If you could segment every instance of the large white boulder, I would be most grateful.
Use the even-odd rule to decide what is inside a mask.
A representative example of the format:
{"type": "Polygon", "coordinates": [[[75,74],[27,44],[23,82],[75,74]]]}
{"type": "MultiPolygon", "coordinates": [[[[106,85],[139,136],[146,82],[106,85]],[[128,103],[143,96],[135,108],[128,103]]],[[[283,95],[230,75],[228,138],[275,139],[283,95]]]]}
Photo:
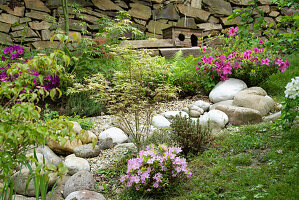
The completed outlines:
{"type": "Polygon", "coordinates": [[[76,191],[69,194],[65,199],[66,200],[88,200],[86,199],[91,200],[106,200],[106,198],[101,194],[93,191],[85,190],[79,190],[81,191],[76,191]]]}
{"type": "Polygon", "coordinates": [[[210,129],[212,133],[220,130],[223,129],[228,122],[229,120],[228,116],[223,112],[219,110],[211,110],[200,117],[199,121],[201,126],[206,129],[206,128],[210,129]]]}
{"type": "Polygon", "coordinates": [[[170,127],[171,123],[163,116],[161,115],[157,115],[153,117],[152,120],[152,125],[156,127],[170,127]]]}
{"type": "Polygon", "coordinates": [[[220,82],[216,85],[210,93],[209,96],[210,101],[211,101],[214,103],[227,100],[233,100],[234,96],[239,92],[247,87],[246,83],[244,81],[237,79],[231,78],[225,81],[221,82],[220,82]]]}
{"type": "Polygon", "coordinates": [[[113,143],[120,144],[126,142],[128,140],[128,136],[119,128],[113,127],[111,128],[110,128],[104,131],[99,134],[98,138],[103,140],[107,138],[112,138],[113,142],[113,143]]]}

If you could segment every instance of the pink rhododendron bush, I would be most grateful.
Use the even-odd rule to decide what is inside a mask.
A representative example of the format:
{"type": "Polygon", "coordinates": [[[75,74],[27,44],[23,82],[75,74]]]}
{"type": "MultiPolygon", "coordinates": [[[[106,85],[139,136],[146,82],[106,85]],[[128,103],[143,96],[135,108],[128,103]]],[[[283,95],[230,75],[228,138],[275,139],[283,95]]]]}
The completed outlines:
{"type": "Polygon", "coordinates": [[[201,49],[203,55],[196,69],[203,79],[212,82],[224,81],[229,78],[237,78],[246,82],[250,86],[257,86],[266,78],[275,73],[282,73],[287,70],[290,62],[277,52],[275,52],[270,49],[265,48],[262,40],[258,39],[250,44],[242,44],[236,34],[239,27],[228,29],[228,35],[225,39],[222,35],[222,44],[218,47],[211,48],[213,47],[202,46],[201,49]]]}
{"type": "Polygon", "coordinates": [[[177,155],[182,151],[181,148],[173,147],[168,147],[165,145],[159,145],[158,147],[151,145],[146,147],[146,149],[139,152],[137,157],[129,160],[128,159],[127,174],[121,177],[121,182],[128,188],[144,192],[151,192],[160,191],[183,180],[190,178],[192,174],[187,167],[187,163],[185,158],[181,158],[177,155]]]}

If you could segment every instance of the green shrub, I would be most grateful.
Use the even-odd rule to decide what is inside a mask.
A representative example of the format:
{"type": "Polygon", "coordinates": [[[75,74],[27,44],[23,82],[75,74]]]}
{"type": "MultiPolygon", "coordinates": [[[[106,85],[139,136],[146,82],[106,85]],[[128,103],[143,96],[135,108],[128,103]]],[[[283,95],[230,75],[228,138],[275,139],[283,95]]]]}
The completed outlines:
{"type": "Polygon", "coordinates": [[[127,11],[119,11],[117,16],[113,19],[103,18],[100,19],[99,23],[101,27],[99,31],[98,36],[109,39],[109,44],[115,44],[120,42],[119,38],[124,36],[126,34],[131,34],[132,38],[135,39],[144,39],[145,37],[143,33],[139,30],[133,26],[133,22],[129,20],[131,19],[131,18],[127,11]]]}
{"type": "MultiPolygon", "coordinates": [[[[4,103],[0,104],[0,178],[7,182],[12,173],[19,167],[26,164],[30,161],[30,157],[26,156],[27,151],[38,146],[44,146],[49,139],[65,144],[66,140],[65,137],[68,136],[72,141],[75,137],[75,134],[72,128],[73,125],[63,117],[45,122],[41,121],[41,109],[37,106],[34,103],[45,97],[50,96],[53,100],[59,92],[58,88],[52,88],[49,92],[43,87],[35,87],[34,78],[37,77],[30,74],[30,70],[38,70],[44,72],[49,75],[58,75],[63,76],[63,66],[57,65],[56,55],[60,52],[55,52],[49,56],[43,56],[35,57],[26,64],[15,64],[8,70],[8,74],[14,77],[15,75],[19,78],[4,82],[0,85],[0,100],[4,101],[8,99],[4,105],[4,103]]],[[[42,84],[45,81],[46,77],[42,76],[38,76],[39,80],[42,84]]]]}
{"type": "Polygon", "coordinates": [[[94,126],[94,122],[90,120],[85,118],[85,117],[82,118],[78,115],[74,115],[76,116],[68,116],[67,118],[71,121],[75,121],[79,123],[82,129],[87,130],[89,130],[93,128],[94,126]]]}
{"type": "Polygon", "coordinates": [[[144,142],[144,147],[150,145],[150,144],[154,144],[154,145],[158,146],[162,144],[166,144],[168,146],[179,146],[178,142],[176,141],[175,136],[171,130],[170,129],[162,128],[158,128],[153,131],[153,133],[149,136],[148,136],[144,142]]]}
{"type": "Polygon", "coordinates": [[[283,95],[284,91],[285,91],[285,87],[289,81],[293,78],[297,76],[299,76],[299,68],[298,70],[299,62],[299,54],[297,53],[298,54],[293,54],[286,57],[289,59],[290,65],[288,69],[288,70],[283,73],[272,74],[272,75],[268,77],[264,77],[267,78],[259,85],[266,90],[268,94],[273,95],[283,95]]]}
{"type": "Polygon", "coordinates": [[[174,134],[177,141],[182,148],[184,154],[186,155],[189,153],[195,153],[203,150],[204,145],[206,144],[208,140],[210,135],[209,131],[201,128],[199,124],[199,121],[196,122],[189,118],[180,116],[176,116],[173,120],[171,127],[173,130],[173,134],[174,134]]]}
{"type": "Polygon", "coordinates": [[[70,95],[69,94],[68,99],[65,106],[65,111],[64,109],[63,113],[70,116],[74,115],[87,116],[85,117],[96,116],[101,115],[101,112],[105,111],[104,107],[105,105],[101,102],[97,102],[94,100],[90,98],[90,93],[87,93],[81,92],[76,94],[70,95]]]}
{"type": "MultiPolygon", "coordinates": [[[[117,55],[122,59],[124,64],[123,68],[115,73],[112,80],[112,85],[114,90],[118,93],[123,93],[122,90],[124,91],[127,90],[129,96],[130,91],[126,88],[130,85],[131,89],[135,91],[131,93],[137,97],[145,100],[150,102],[154,102],[161,101],[169,99],[176,97],[177,88],[167,83],[168,80],[171,75],[170,69],[166,63],[165,59],[159,56],[154,57],[150,56],[150,51],[146,50],[139,50],[139,51],[128,48],[115,48],[114,50],[117,55]]],[[[138,99],[135,98],[133,102],[138,99]]]]}
{"type": "Polygon", "coordinates": [[[184,59],[182,51],[178,51],[173,58],[168,61],[171,65],[169,66],[170,68],[171,76],[169,76],[168,82],[172,85],[177,87],[180,89],[179,92],[180,96],[194,95],[199,92],[202,88],[203,87],[201,84],[199,75],[196,71],[196,66],[199,60],[198,58],[195,58],[191,55],[185,58],[184,59]]]}

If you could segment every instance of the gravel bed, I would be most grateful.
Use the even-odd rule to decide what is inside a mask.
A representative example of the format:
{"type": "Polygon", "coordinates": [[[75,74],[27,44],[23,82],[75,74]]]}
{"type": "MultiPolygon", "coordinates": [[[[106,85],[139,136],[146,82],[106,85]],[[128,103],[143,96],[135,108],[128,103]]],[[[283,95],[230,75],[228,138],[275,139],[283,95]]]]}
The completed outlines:
{"type": "MultiPolygon", "coordinates": [[[[99,156],[92,158],[87,159],[91,167],[91,173],[96,174],[98,169],[107,169],[112,167],[123,157],[131,151],[125,147],[120,147],[116,148],[104,150],[102,151],[99,156]]],[[[208,97],[204,96],[196,96],[191,98],[187,98],[180,100],[158,103],[153,106],[154,110],[154,114],[160,114],[167,111],[172,111],[181,110],[194,102],[199,100],[203,100],[209,102],[208,97]]],[[[115,116],[109,115],[105,115],[101,116],[88,118],[95,122],[95,127],[91,131],[97,135],[103,131],[111,127],[115,126],[116,120],[115,116]]]]}

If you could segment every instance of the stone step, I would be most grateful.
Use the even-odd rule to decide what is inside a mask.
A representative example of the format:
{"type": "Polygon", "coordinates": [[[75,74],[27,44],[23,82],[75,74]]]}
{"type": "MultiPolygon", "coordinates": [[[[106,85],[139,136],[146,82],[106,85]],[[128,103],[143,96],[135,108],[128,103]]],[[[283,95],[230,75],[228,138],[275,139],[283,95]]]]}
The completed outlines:
{"type": "Polygon", "coordinates": [[[190,55],[193,55],[195,57],[199,57],[201,53],[200,48],[198,47],[192,47],[188,48],[163,48],[159,49],[160,55],[165,57],[166,58],[172,58],[176,53],[177,52],[181,50],[182,52],[184,57],[186,57],[190,55]]]}
{"type": "Polygon", "coordinates": [[[144,48],[169,48],[176,47],[175,44],[174,40],[170,39],[159,39],[155,40],[131,40],[123,41],[120,46],[122,47],[127,46],[131,46],[137,49],[144,48]]]}

